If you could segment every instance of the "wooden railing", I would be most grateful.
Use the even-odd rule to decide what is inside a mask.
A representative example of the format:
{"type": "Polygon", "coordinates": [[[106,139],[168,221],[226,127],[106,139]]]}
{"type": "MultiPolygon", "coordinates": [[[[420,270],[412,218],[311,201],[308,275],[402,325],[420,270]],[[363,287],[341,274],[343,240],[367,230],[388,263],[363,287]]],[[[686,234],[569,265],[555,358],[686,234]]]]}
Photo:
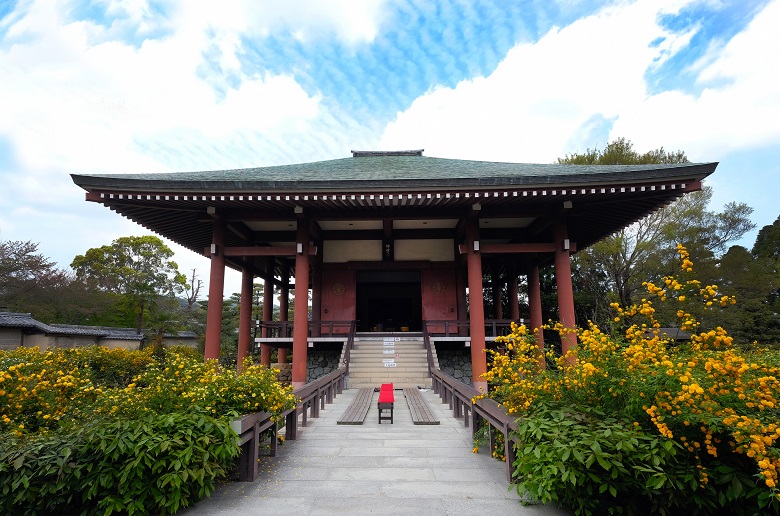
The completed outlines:
{"type": "MultiPolygon", "coordinates": [[[[423,332],[435,333],[430,331],[431,327],[443,328],[443,332],[435,332],[436,336],[453,337],[469,337],[471,324],[468,320],[427,320],[423,322],[423,332]]],[[[494,337],[508,335],[511,331],[511,324],[515,322],[522,325],[523,320],[499,319],[487,319],[484,321],[485,327],[485,337],[494,337]]]]}
{"type": "MultiPolygon", "coordinates": [[[[319,411],[328,403],[332,403],[336,395],[342,393],[346,385],[347,371],[345,367],[341,367],[335,371],[317,379],[292,392],[299,400],[294,408],[282,413],[280,417],[284,418],[285,440],[296,440],[300,416],[302,415],[301,426],[306,426],[309,417],[314,418],[319,417],[319,411]]],[[[259,412],[244,416],[230,424],[239,436],[239,444],[242,450],[239,460],[239,480],[252,482],[257,478],[258,466],[257,458],[258,454],[259,438],[262,432],[267,431],[271,432],[270,456],[275,456],[277,449],[277,435],[278,428],[272,414],[267,412],[259,412]]]]}
{"type": "Polygon", "coordinates": [[[498,403],[491,399],[483,398],[474,403],[473,399],[481,394],[478,390],[450,376],[438,369],[432,369],[431,373],[433,389],[440,397],[444,403],[448,403],[454,417],[463,419],[464,425],[472,428],[472,437],[479,430],[480,420],[488,425],[488,437],[490,453],[495,449],[497,433],[503,434],[506,477],[508,482],[512,483],[513,464],[516,458],[515,446],[516,440],[511,433],[517,429],[516,418],[508,414],[498,403]]]}
{"type": "MultiPolygon", "coordinates": [[[[507,481],[512,483],[513,464],[516,458],[515,445],[516,440],[511,433],[517,429],[515,417],[509,415],[498,403],[491,399],[485,398],[478,399],[475,404],[474,399],[482,393],[473,387],[462,382],[436,368],[433,359],[433,346],[430,339],[431,335],[427,330],[426,322],[440,324],[444,321],[424,321],[423,326],[423,336],[428,358],[429,373],[432,379],[432,385],[434,393],[438,394],[444,403],[448,403],[454,417],[463,419],[464,426],[472,428],[472,437],[479,429],[481,421],[488,425],[488,437],[490,452],[494,450],[498,431],[504,436],[504,451],[507,481]]],[[[486,329],[490,327],[493,331],[492,336],[497,336],[499,330],[511,327],[511,321],[502,321],[486,321],[486,329]]],[[[449,321],[458,324],[464,321],[449,321]]]]}
{"type": "Polygon", "coordinates": [[[351,321],[350,329],[343,353],[342,365],[346,370],[346,375],[348,379],[349,373],[349,365],[351,356],[351,352],[353,348],[354,344],[355,335],[356,329],[356,321],[351,321]]]}
{"type": "Polygon", "coordinates": [[[429,328],[434,327],[444,328],[444,332],[436,332],[436,335],[441,335],[447,337],[455,337],[464,336],[468,337],[468,333],[470,326],[469,320],[425,320],[423,323],[423,333],[430,333],[429,328]]]}
{"type": "MultiPolygon", "coordinates": [[[[308,336],[315,337],[340,337],[349,334],[354,334],[355,328],[355,321],[344,320],[346,321],[308,321],[308,336]]],[[[258,334],[258,338],[293,338],[294,321],[257,321],[258,334]]]]}
{"type": "Polygon", "coordinates": [[[341,393],[346,387],[346,378],[347,372],[345,367],[339,367],[338,369],[309,383],[293,392],[299,399],[296,408],[285,413],[285,438],[291,440],[295,440],[297,436],[298,420],[299,415],[302,416],[301,426],[306,426],[308,417],[315,418],[319,417],[319,411],[328,403],[332,403],[336,395],[341,393]]]}

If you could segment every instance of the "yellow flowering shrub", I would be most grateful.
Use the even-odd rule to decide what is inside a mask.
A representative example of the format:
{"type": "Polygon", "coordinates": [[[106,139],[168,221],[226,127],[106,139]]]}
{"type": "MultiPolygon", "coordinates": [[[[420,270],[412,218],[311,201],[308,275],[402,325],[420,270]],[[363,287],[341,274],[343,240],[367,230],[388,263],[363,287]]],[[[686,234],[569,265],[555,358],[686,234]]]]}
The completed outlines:
{"type": "Polygon", "coordinates": [[[148,348],[142,351],[115,350],[94,346],[89,348],[55,349],[40,352],[35,348],[20,348],[0,353],[0,431],[11,431],[20,434],[57,428],[63,420],[78,421],[98,416],[132,416],[150,412],[162,413],[197,410],[215,417],[233,416],[260,411],[268,411],[277,414],[294,407],[296,401],[290,387],[281,385],[276,379],[277,371],[247,362],[243,373],[219,367],[216,361],[205,361],[189,348],[171,347],[158,356],[148,348]]]}
{"type": "Polygon", "coordinates": [[[133,352],[121,349],[112,350],[96,347],[50,350],[42,353],[36,348],[20,348],[0,353],[0,430],[14,430],[18,432],[33,432],[41,429],[57,427],[61,418],[70,417],[73,408],[90,406],[111,386],[129,382],[131,377],[153,362],[150,352],[133,352]]]}
{"type": "Polygon", "coordinates": [[[246,359],[244,369],[241,373],[220,367],[216,360],[204,361],[200,358],[175,352],[168,352],[165,360],[151,365],[135,378],[133,382],[122,389],[117,389],[107,392],[96,401],[96,409],[99,413],[110,414],[120,411],[152,411],[159,412],[182,411],[194,406],[215,417],[245,414],[261,411],[266,411],[278,414],[295,406],[296,400],[291,387],[280,384],[276,378],[278,370],[265,368],[246,359]]]}
{"type": "Polygon", "coordinates": [[[15,514],[171,514],[212,492],[217,478],[226,476],[240,450],[228,421],[242,414],[267,410],[277,417],[297,404],[289,386],[282,386],[276,379],[277,372],[247,361],[242,373],[219,367],[216,361],[206,361],[190,348],[179,347],[133,351],[90,348],[39,350],[22,348],[0,353],[0,453],[0,505],[15,514]]]}
{"type": "MultiPolygon", "coordinates": [[[[738,506],[739,498],[751,498],[758,506],[747,506],[746,511],[778,512],[780,453],[780,351],[767,349],[742,350],[734,347],[728,332],[720,326],[704,328],[699,316],[733,305],[737,300],[721,293],[717,285],[705,285],[691,276],[694,266],[686,249],[678,245],[681,267],[679,275],[665,277],[660,284],[646,283],[647,297],[628,308],[614,304],[614,330],[606,331],[591,323],[585,328],[577,329],[578,345],[569,356],[542,355],[533,335],[523,326],[514,326],[511,335],[496,340],[505,349],[491,352],[492,364],[485,376],[490,386],[489,396],[502,403],[508,412],[529,418],[537,408],[554,406],[576,411],[594,408],[620,418],[630,427],[673,441],[688,458],[699,494],[713,495],[720,507],[738,506]],[[691,334],[687,340],[679,341],[662,332],[656,317],[656,306],[671,305],[680,329],[691,334]]],[[[551,329],[563,334],[573,330],[552,324],[551,329]]]]}

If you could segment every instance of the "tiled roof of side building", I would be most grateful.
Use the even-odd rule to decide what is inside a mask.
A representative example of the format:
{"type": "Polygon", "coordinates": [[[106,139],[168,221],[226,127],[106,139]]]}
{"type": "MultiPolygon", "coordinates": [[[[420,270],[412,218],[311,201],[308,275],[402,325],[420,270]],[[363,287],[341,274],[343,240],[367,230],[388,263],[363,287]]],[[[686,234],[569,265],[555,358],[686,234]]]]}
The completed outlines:
{"type": "Polygon", "coordinates": [[[196,191],[218,189],[235,191],[321,189],[351,188],[365,186],[390,188],[402,186],[419,186],[432,187],[528,185],[615,183],[626,181],[641,181],[683,176],[704,177],[713,172],[717,163],[652,165],[593,165],[531,164],[462,160],[427,157],[416,155],[369,155],[318,162],[230,170],[145,174],[72,175],[74,182],[87,189],[104,187],[132,189],[138,187],[166,190],[185,189],[196,191]]]}
{"type": "Polygon", "coordinates": [[[47,331],[49,327],[45,324],[33,319],[30,313],[0,312],[0,327],[13,328],[30,328],[42,331],[47,331]]]}
{"type": "Polygon", "coordinates": [[[52,324],[47,326],[49,327],[49,333],[54,333],[66,335],[74,335],[93,336],[115,338],[120,338],[140,340],[143,335],[138,335],[135,329],[125,328],[114,328],[94,326],[58,324],[52,324]]]}
{"type": "MultiPolygon", "coordinates": [[[[0,312],[0,328],[24,328],[37,330],[42,333],[63,335],[82,336],[92,336],[120,340],[140,340],[145,334],[138,334],[136,328],[124,328],[97,326],[57,324],[46,324],[32,318],[31,313],[0,312]]],[[[179,331],[172,333],[167,333],[164,337],[173,338],[195,338],[197,333],[189,331],[179,331]]]]}

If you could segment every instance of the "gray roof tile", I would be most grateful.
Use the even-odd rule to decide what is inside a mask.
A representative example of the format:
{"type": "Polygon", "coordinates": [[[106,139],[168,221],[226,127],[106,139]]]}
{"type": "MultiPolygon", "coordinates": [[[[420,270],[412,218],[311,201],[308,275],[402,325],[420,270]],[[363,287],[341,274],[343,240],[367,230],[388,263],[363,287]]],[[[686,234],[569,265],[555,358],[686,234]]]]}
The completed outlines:
{"type": "MultiPolygon", "coordinates": [[[[139,340],[144,336],[138,334],[135,328],[123,328],[96,326],[53,324],[48,325],[32,318],[31,313],[0,312],[0,327],[33,329],[43,333],[51,334],[81,336],[92,336],[120,340],[139,340]]],[[[173,334],[166,334],[166,337],[193,338],[198,335],[190,331],[180,331],[173,334]]]]}
{"type": "Polygon", "coordinates": [[[364,186],[394,188],[417,185],[424,186],[475,186],[572,184],[642,179],[646,180],[697,173],[700,167],[711,168],[712,164],[593,165],[533,164],[461,160],[404,155],[370,155],[317,162],[242,169],[148,174],[108,174],[72,175],[74,182],[84,188],[106,186],[131,188],[140,184],[144,187],[162,190],[175,189],[203,190],[216,188],[234,191],[274,190],[311,188],[316,189],[346,189],[364,186]]]}

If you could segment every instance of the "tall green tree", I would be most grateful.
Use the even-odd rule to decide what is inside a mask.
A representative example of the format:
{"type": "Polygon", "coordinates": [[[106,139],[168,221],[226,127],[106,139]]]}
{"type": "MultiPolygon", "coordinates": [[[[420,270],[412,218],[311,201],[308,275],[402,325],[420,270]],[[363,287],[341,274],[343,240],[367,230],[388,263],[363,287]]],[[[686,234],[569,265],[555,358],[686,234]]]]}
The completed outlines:
{"type": "Polygon", "coordinates": [[[754,257],[763,257],[771,259],[776,262],[780,262],[780,216],[770,225],[764,226],[759,232],[751,252],[754,257]]]}
{"type": "Polygon", "coordinates": [[[737,296],[737,304],[733,309],[723,314],[724,319],[723,323],[741,344],[756,342],[763,344],[780,345],[780,217],[772,224],[764,226],[759,232],[751,251],[739,246],[732,246],[720,260],[718,270],[719,275],[718,283],[726,294],[737,296]]]}
{"type": "Polygon", "coordinates": [[[94,317],[104,311],[108,301],[103,293],[87,290],[80,282],[76,281],[72,272],[58,268],[55,263],[38,251],[38,244],[30,241],[0,241],[0,310],[6,310],[31,313],[34,318],[46,323],[89,324],[94,317]]]}
{"type": "Polygon", "coordinates": [[[0,241],[0,306],[9,309],[17,309],[38,304],[49,289],[67,283],[69,279],[67,273],[57,268],[56,264],[42,254],[38,252],[38,244],[30,241],[0,241]]]}
{"type": "Polygon", "coordinates": [[[737,304],[733,309],[721,312],[718,323],[728,329],[740,343],[745,344],[755,341],[764,344],[780,344],[780,300],[777,295],[780,282],[777,263],[770,256],[754,255],[742,246],[732,246],[719,262],[719,285],[726,294],[736,296],[737,304]]]}
{"type": "Polygon", "coordinates": [[[153,236],[131,236],[118,238],[109,245],[90,249],[83,255],[76,256],[71,264],[77,277],[92,288],[117,295],[125,313],[134,317],[138,334],[142,332],[145,317],[153,310],[157,308],[162,299],[174,297],[183,291],[187,281],[186,276],[179,272],[177,264],[172,260],[173,252],[160,238],[153,236]]]}
{"type": "MultiPolygon", "coordinates": [[[[749,218],[753,209],[743,203],[728,203],[722,212],[714,212],[707,209],[712,197],[711,187],[705,187],[700,191],[689,194],[580,252],[579,264],[587,269],[578,271],[581,280],[592,285],[604,280],[613,300],[628,306],[633,302],[644,281],[657,279],[674,271],[676,243],[681,243],[686,246],[701,272],[713,277],[716,264],[715,258],[724,252],[729,242],[736,240],[755,227],[749,218]]],[[[668,152],[663,147],[643,153],[637,152],[630,141],[619,137],[602,150],[590,149],[581,154],[571,154],[556,161],[562,164],[672,164],[690,162],[683,151],[668,152]]],[[[595,308],[594,317],[601,322],[609,319],[605,304],[594,299],[592,304],[595,308]]]]}

